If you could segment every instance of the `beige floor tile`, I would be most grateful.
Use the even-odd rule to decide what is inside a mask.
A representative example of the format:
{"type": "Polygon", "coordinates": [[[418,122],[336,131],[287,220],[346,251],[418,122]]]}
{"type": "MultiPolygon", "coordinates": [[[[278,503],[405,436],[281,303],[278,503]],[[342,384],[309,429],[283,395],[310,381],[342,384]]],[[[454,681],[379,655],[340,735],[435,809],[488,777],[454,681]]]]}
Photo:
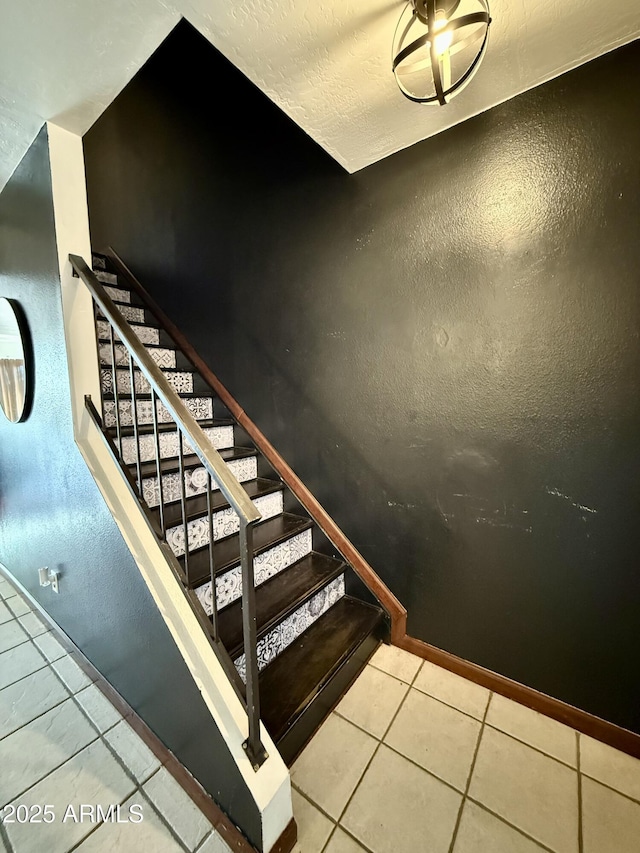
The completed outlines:
{"type": "Polygon", "coordinates": [[[484,728],[469,792],[470,796],[526,833],[558,853],[578,853],[578,795],[577,772],[490,727],[484,728]]]}
{"type": "Polygon", "coordinates": [[[231,849],[218,834],[214,830],[204,842],[200,848],[199,846],[197,853],[231,853],[231,849]]]}
{"type": "Polygon", "coordinates": [[[371,665],[407,683],[411,683],[422,663],[421,659],[397,647],[383,644],[378,649],[372,657],[370,661],[371,665]]]}
{"type": "Polygon", "coordinates": [[[56,816],[55,822],[47,824],[4,824],[15,850],[21,853],[64,853],[84,838],[96,826],[89,821],[81,822],[70,818],[66,807],[71,806],[77,816],[81,804],[101,805],[105,811],[111,805],[121,803],[133,793],[134,785],[103,743],[97,740],[20,796],[19,802],[28,806],[50,804],[56,816]]]}
{"type": "Polygon", "coordinates": [[[124,764],[140,784],[146,781],[160,766],[160,761],[135,732],[127,722],[122,721],[105,734],[105,739],[118,755],[124,764]]]}
{"type": "Polygon", "coordinates": [[[41,714],[68,698],[68,692],[49,668],[45,668],[33,673],[0,691],[0,739],[34,719],[41,714]]]}
{"type": "Polygon", "coordinates": [[[447,853],[452,837],[462,796],[446,785],[382,744],[355,793],[341,822],[345,828],[375,853],[415,853],[421,851],[432,853],[447,853]]]}
{"type": "Polygon", "coordinates": [[[0,690],[26,676],[46,666],[46,662],[32,643],[27,641],[0,654],[0,690]]]}
{"type": "Polygon", "coordinates": [[[580,735],[580,765],[582,773],[586,774],[635,799],[640,801],[640,760],[632,757],[596,740],[584,735],[580,735]]]}
{"type": "Polygon", "coordinates": [[[481,727],[480,722],[412,688],[385,738],[387,744],[460,790],[465,790],[481,727]]]}
{"type": "Polygon", "coordinates": [[[506,698],[493,693],[489,706],[486,722],[495,728],[507,733],[574,767],[577,767],[577,746],[575,730],[506,698]]]}
{"type": "Polygon", "coordinates": [[[31,637],[35,637],[49,631],[50,629],[35,613],[30,612],[19,618],[19,622],[31,637]]]}
{"type": "Polygon", "coordinates": [[[3,624],[15,618],[15,615],[4,602],[0,600],[0,624],[3,624]]]}
{"type": "Polygon", "coordinates": [[[366,850],[338,826],[324,852],[325,853],[362,853],[366,850]]]}
{"type": "Polygon", "coordinates": [[[52,667],[57,673],[72,693],[78,692],[91,684],[91,680],[86,674],[71,657],[68,655],[52,663],[52,667]]]}
{"type": "Polygon", "coordinates": [[[146,794],[183,842],[192,851],[212,828],[211,824],[205,816],[196,806],[184,790],[163,766],[143,787],[146,794]]]}
{"type": "Polygon", "coordinates": [[[408,690],[408,685],[371,666],[367,666],[336,709],[338,713],[376,737],[382,738],[408,690]]]}
{"type": "Polygon", "coordinates": [[[177,842],[152,808],[137,792],[120,807],[121,822],[105,822],[88,837],[77,849],[83,853],[104,853],[104,851],[120,851],[128,853],[182,853],[183,849],[177,842]],[[133,822],[130,817],[139,815],[138,810],[130,811],[132,805],[142,806],[143,821],[133,822]],[[128,822],[123,821],[128,817],[128,822]]]}
{"type": "Polygon", "coordinates": [[[66,655],[67,652],[51,632],[47,632],[34,638],[34,642],[48,661],[52,662],[66,655]]]}
{"type": "Polygon", "coordinates": [[[0,807],[9,802],[36,783],[99,736],[72,700],[69,699],[0,741],[0,807]]]}
{"type": "Polygon", "coordinates": [[[545,853],[545,849],[471,801],[467,800],[465,803],[453,853],[545,853]]]}
{"type": "Polygon", "coordinates": [[[333,829],[334,824],[304,797],[295,790],[292,790],[293,812],[298,828],[298,839],[292,853],[322,853],[327,840],[333,829]]]}
{"type": "Polygon", "coordinates": [[[0,653],[1,653],[28,641],[29,637],[18,621],[14,619],[0,624],[0,653]]]}
{"type": "Polygon", "coordinates": [[[15,588],[7,581],[0,577],[0,599],[8,600],[10,598],[17,595],[15,588]]]}
{"type": "Polygon", "coordinates": [[[122,718],[122,716],[102,693],[97,686],[93,684],[74,695],[88,717],[98,729],[102,733],[116,725],[122,718]]]}
{"type": "Polygon", "coordinates": [[[8,601],[7,605],[16,617],[21,617],[31,612],[31,609],[26,601],[20,596],[15,596],[8,601]]]}
{"type": "Polygon", "coordinates": [[[486,709],[490,694],[489,690],[430,662],[425,661],[413,685],[416,688],[478,719],[482,719],[486,709]]]}
{"type": "Polygon", "coordinates": [[[640,849],[640,805],[586,777],[582,779],[583,836],[584,853],[637,853],[640,849]]]}
{"type": "Polygon", "coordinates": [[[293,783],[328,814],[335,819],[339,817],[361,777],[378,744],[377,740],[333,713],[323,725],[297,760],[291,770],[291,778],[293,783]]]}

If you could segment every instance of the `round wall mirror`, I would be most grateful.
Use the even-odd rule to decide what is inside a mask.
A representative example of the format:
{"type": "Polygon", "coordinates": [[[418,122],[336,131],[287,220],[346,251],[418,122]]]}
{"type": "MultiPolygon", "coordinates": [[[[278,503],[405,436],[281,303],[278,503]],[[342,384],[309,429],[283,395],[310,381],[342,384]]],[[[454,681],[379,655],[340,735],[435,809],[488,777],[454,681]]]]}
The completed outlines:
{"type": "Polygon", "coordinates": [[[30,348],[27,336],[27,328],[18,304],[8,298],[0,298],[0,405],[9,421],[16,423],[26,419],[30,402],[30,348]]]}

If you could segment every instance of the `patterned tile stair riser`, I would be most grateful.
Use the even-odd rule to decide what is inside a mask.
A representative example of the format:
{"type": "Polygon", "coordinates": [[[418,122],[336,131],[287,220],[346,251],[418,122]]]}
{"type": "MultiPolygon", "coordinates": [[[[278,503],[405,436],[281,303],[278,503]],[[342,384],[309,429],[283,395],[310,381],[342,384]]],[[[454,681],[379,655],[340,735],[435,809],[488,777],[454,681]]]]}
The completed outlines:
{"type": "Polygon", "coordinates": [[[107,272],[104,268],[102,269],[95,269],[94,272],[96,276],[101,283],[113,286],[117,286],[118,282],[117,275],[113,273],[107,272]]]}
{"type": "MultiPolygon", "coordinates": [[[[214,541],[218,540],[238,532],[240,527],[238,514],[230,507],[214,513],[213,518],[214,541]]],[[[283,495],[282,490],[253,499],[253,503],[262,515],[263,521],[283,513],[283,495]]],[[[188,522],[189,551],[194,550],[209,544],[209,526],[207,517],[201,517],[188,522]]],[[[176,556],[181,556],[185,553],[184,530],[183,524],[166,530],[166,537],[167,541],[176,556]]]]}
{"type": "MultiPolygon", "coordinates": [[[[105,284],[104,289],[108,296],[115,302],[130,303],[131,301],[131,296],[130,292],[113,286],[109,286],[105,284]]],[[[97,276],[101,282],[104,275],[108,275],[110,274],[101,273],[97,276]]]]}
{"type": "MultiPolygon", "coordinates": [[[[176,351],[168,348],[148,348],[148,351],[152,358],[160,368],[172,369],[176,369],[176,351]]],[[[116,359],[116,365],[122,367],[129,367],[129,353],[125,346],[121,345],[116,345],[115,349],[116,359]]],[[[111,358],[111,351],[110,344],[106,343],[102,343],[99,347],[100,362],[102,366],[110,367],[112,363],[111,358]]]]}
{"type": "MultiPolygon", "coordinates": [[[[285,569],[293,563],[310,553],[312,549],[312,534],[310,529],[302,532],[293,537],[254,557],[254,574],[256,587],[285,569]]],[[[241,569],[239,565],[216,577],[216,587],[217,609],[220,610],[241,596],[242,588],[241,569]]],[[[213,611],[210,581],[196,588],[195,592],[207,614],[211,615],[213,611]]]]}
{"type": "MultiPolygon", "coordinates": [[[[128,305],[117,304],[116,307],[123,317],[130,322],[143,323],[145,322],[145,313],[144,308],[135,307],[128,305]]],[[[104,319],[106,318],[98,308],[98,319],[104,319]]]]}
{"type": "MultiPolygon", "coordinates": [[[[165,372],[165,377],[173,388],[179,393],[193,393],[193,372],[165,372]]],[[[131,389],[131,380],[130,371],[118,369],[117,374],[117,383],[119,393],[129,394],[131,389]]],[[[138,370],[134,370],[134,377],[136,392],[142,394],[150,394],[150,385],[145,376],[138,370]]],[[[102,389],[104,393],[113,394],[113,370],[102,368],[101,373],[102,389]]]]}
{"type": "MultiPolygon", "coordinates": [[[[183,398],[183,402],[194,417],[198,420],[208,420],[213,419],[213,402],[211,397],[192,397],[190,398],[183,398]]],[[[153,423],[153,413],[151,400],[136,400],[137,424],[148,425],[153,423]]],[[[132,400],[120,400],[120,420],[121,426],[133,426],[132,411],[132,400]]],[[[115,410],[115,402],[106,400],[104,404],[104,422],[107,427],[112,427],[116,425],[115,410]]],[[[158,402],[157,410],[159,423],[165,423],[173,422],[173,417],[162,403],[158,402]]]]}
{"type": "MultiPolygon", "coordinates": [[[[258,669],[262,670],[293,642],[321,616],[325,613],[341,598],[345,595],[345,577],[341,575],[322,589],[279,624],[257,643],[258,669]]],[[[245,655],[243,654],[233,662],[242,679],[246,683],[246,664],[245,655]]]]}
{"type": "MultiPolygon", "coordinates": [[[[228,426],[208,427],[204,429],[206,435],[217,450],[232,447],[234,443],[233,425],[228,426]]],[[[160,452],[161,458],[173,458],[178,456],[178,435],[176,431],[159,433],[160,452]]],[[[155,461],[156,457],[155,439],[152,434],[139,436],[141,462],[155,461]]],[[[132,435],[123,438],[122,450],[124,462],[128,464],[135,464],[137,456],[135,439],[132,435]]],[[[185,455],[194,453],[191,447],[185,439],[183,446],[185,455]]]]}
{"type": "MultiPolygon", "coordinates": [[[[226,463],[231,473],[240,483],[257,478],[257,460],[255,456],[232,460],[226,463]]],[[[207,473],[203,466],[185,471],[185,487],[186,497],[205,493],[207,485],[207,473]]],[[[181,498],[180,480],[178,473],[163,474],[163,498],[166,503],[177,501],[181,498]]],[[[158,482],[156,477],[143,478],[143,496],[149,507],[156,507],[159,503],[159,495],[158,482]]]]}
{"type": "MultiPolygon", "coordinates": [[[[160,329],[149,326],[137,326],[133,325],[132,329],[140,341],[145,344],[155,345],[159,345],[160,339],[160,329]]],[[[102,340],[110,340],[110,325],[108,321],[98,320],[97,325],[98,337],[102,340]]],[[[118,341],[120,339],[114,329],[114,340],[118,341]]]]}

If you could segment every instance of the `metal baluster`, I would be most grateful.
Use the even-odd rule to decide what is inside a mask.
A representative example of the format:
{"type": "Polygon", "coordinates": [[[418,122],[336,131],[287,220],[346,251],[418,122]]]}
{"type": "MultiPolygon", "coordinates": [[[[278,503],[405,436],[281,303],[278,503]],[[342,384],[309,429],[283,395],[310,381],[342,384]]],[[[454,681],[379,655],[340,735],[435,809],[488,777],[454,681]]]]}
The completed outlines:
{"type": "Polygon", "coordinates": [[[218,628],[217,597],[214,557],[214,532],[212,502],[212,478],[210,473],[207,473],[207,510],[209,534],[209,557],[212,597],[212,605],[213,609],[212,614],[213,636],[216,641],[219,639],[218,628]]]}
{"type": "Polygon", "coordinates": [[[253,562],[253,526],[240,517],[240,550],[242,574],[242,604],[244,648],[246,667],[246,699],[249,735],[243,746],[256,772],[266,757],[266,751],[260,740],[260,708],[258,682],[257,639],[255,588],[253,562]]]}
{"type": "Polygon", "coordinates": [[[117,439],[117,444],[121,459],[123,456],[123,450],[121,428],[121,422],[119,406],[119,393],[117,379],[116,354],[113,325],[109,322],[111,356],[112,360],[112,376],[115,412],[117,439]]]}
{"type": "Polygon", "coordinates": [[[185,543],[184,562],[187,584],[190,584],[189,567],[189,553],[188,530],[188,525],[186,503],[186,493],[185,476],[183,452],[183,439],[181,427],[177,424],[178,435],[179,467],[181,506],[183,525],[185,543]]]}
{"type": "Polygon", "coordinates": [[[151,389],[151,397],[153,420],[154,437],[156,461],[156,468],[158,485],[159,505],[159,513],[160,527],[163,534],[165,533],[164,510],[164,493],[161,460],[161,453],[159,435],[157,404],[158,398],[153,386],[151,389]]]}
{"type": "Polygon", "coordinates": [[[142,495],[142,478],[140,454],[140,441],[139,437],[137,405],[136,397],[135,378],[133,355],[129,354],[129,368],[131,388],[131,405],[132,421],[135,441],[136,453],[136,465],[138,489],[141,497],[142,495]]]}

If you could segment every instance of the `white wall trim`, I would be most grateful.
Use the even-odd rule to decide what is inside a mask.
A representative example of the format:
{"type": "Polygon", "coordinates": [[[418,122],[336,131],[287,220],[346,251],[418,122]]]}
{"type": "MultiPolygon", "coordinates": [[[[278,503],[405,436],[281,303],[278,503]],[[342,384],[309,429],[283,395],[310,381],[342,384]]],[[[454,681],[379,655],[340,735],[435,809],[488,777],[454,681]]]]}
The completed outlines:
{"type": "Polygon", "coordinates": [[[290,774],[267,731],[262,727],[260,736],[270,756],[256,773],[241,746],[248,733],[247,715],[213,650],[203,632],[144,517],[141,507],[131,494],[99,431],[85,411],[84,396],[89,393],[97,404],[100,399],[99,376],[91,296],[80,280],[73,277],[68,257],[71,252],[80,255],[90,264],[91,256],[82,138],[48,122],[48,131],[53,201],[75,439],[154,599],[256,803],[262,818],[263,850],[268,853],[292,818],[290,774]]]}

